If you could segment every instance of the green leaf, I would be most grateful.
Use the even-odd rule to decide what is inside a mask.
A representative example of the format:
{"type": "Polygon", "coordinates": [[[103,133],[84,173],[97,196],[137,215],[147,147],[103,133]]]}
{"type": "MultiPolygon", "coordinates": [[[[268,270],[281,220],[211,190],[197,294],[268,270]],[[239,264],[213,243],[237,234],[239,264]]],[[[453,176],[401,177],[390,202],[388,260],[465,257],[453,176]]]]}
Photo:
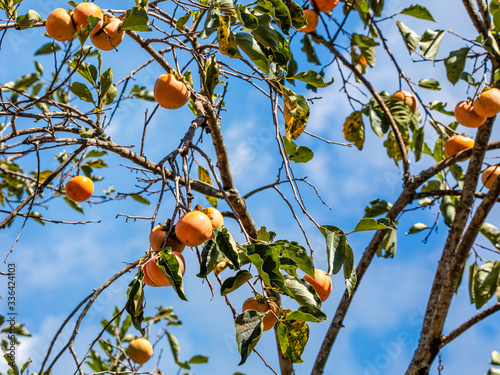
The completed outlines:
{"type": "Polygon", "coordinates": [[[248,271],[244,270],[238,272],[235,276],[227,278],[223,283],[222,283],[220,292],[222,296],[232,292],[237,289],[244,284],[253,277],[248,271]]]}
{"type": "Polygon", "coordinates": [[[420,38],[418,34],[408,27],[402,22],[398,21],[396,21],[396,23],[401,34],[404,40],[410,55],[413,55],[419,44],[419,40],[420,38]]]}
{"type": "Polygon", "coordinates": [[[208,12],[203,30],[200,34],[199,36],[202,40],[207,38],[220,27],[221,23],[221,16],[219,8],[215,7],[214,8],[212,4],[208,12]]]}
{"type": "Polygon", "coordinates": [[[56,51],[61,50],[61,48],[58,44],[54,42],[50,42],[45,44],[36,51],[34,55],[36,56],[39,55],[50,54],[56,51]]]}
{"type": "Polygon", "coordinates": [[[238,246],[236,242],[230,233],[226,228],[218,229],[220,228],[214,228],[214,238],[212,239],[216,244],[220,252],[225,255],[225,257],[229,259],[236,269],[240,269],[240,264],[238,250],[238,246]]]}
{"type": "Polygon", "coordinates": [[[314,288],[304,280],[290,275],[285,275],[284,278],[285,284],[290,293],[289,295],[301,306],[311,306],[320,309],[321,307],[321,301],[317,293],[314,288]]]}
{"type": "Polygon", "coordinates": [[[414,224],[406,234],[406,235],[411,234],[417,233],[423,230],[428,229],[428,226],[425,224],[421,223],[417,223],[415,224],[414,224]]]}
{"type": "Polygon", "coordinates": [[[261,46],[258,42],[256,38],[247,33],[239,32],[235,34],[236,40],[238,47],[253,61],[260,70],[266,74],[268,74],[269,70],[268,65],[268,60],[266,55],[263,51],[261,46]]]}
{"type": "Polygon", "coordinates": [[[219,67],[215,58],[215,56],[210,57],[212,58],[206,60],[205,65],[206,76],[205,77],[205,86],[210,97],[214,95],[215,88],[219,83],[219,67]]]}
{"type": "Polygon", "coordinates": [[[424,7],[420,5],[411,5],[410,7],[406,8],[399,13],[401,14],[411,16],[416,18],[430,21],[435,22],[434,18],[432,16],[428,10],[424,7]]]}
{"type": "Polygon", "coordinates": [[[27,14],[23,15],[17,17],[16,22],[21,31],[30,28],[42,19],[40,15],[35,11],[30,9],[27,14]]]}
{"type": "Polygon", "coordinates": [[[235,9],[237,13],[238,17],[238,18],[241,22],[244,28],[249,31],[252,31],[256,29],[258,25],[258,20],[248,9],[245,5],[244,5],[239,4],[235,9]]]}
{"type": "Polygon", "coordinates": [[[152,102],[155,102],[156,100],[154,96],[154,94],[152,90],[146,91],[146,87],[145,86],[141,86],[135,85],[130,92],[129,96],[133,97],[131,98],[136,98],[152,102]]]}
{"type": "Polygon", "coordinates": [[[293,320],[285,320],[278,325],[278,337],[280,342],[280,346],[283,353],[288,362],[293,363],[302,363],[303,361],[301,357],[309,338],[309,327],[305,321],[293,320]]]}
{"type": "Polygon", "coordinates": [[[223,254],[219,250],[217,245],[213,239],[204,243],[201,253],[200,271],[197,275],[198,277],[203,278],[207,277],[214,269],[217,264],[225,258],[223,254]]]}
{"type": "Polygon", "coordinates": [[[241,357],[240,365],[244,364],[261,337],[263,330],[263,325],[262,320],[265,314],[254,310],[247,310],[235,318],[234,323],[236,330],[236,340],[241,357]]]}
{"type": "Polygon", "coordinates": [[[186,14],[178,18],[178,19],[176,23],[176,29],[183,31],[185,28],[186,23],[187,23],[191,16],[191,14],[190,13],[186,13],[186,14]]]}
{"type": "Polygon", "coordinates": [[[478,309],[482,307],[497,291],[498,286],[499,282],[500,268],[500,262],[496,261],[489,261],[477,268],[477,270],[474,276],[473,285],[475,300],[476,308],[478,309]]]}
{"type": "Polygon", "coordinates": [[[200,355],[195,355],[187,362],[190,364],[199,364],[208,363],[208,357],[200,355]]]}
{"type": "Polygon", "coordinates": [[[27,368],[32,362],[32,360],[27,360],[29,361],[25,362],[21,368],[21,373],[22,375],[27,368]]]}
{"type": "Polygon", "coordinates": [[[78,82],[73,82],[73,83],[70,88],[71,92],[77,96],[82,100],[84,101],[93,103],[94,102],[92,94],[89,89],[85,84],[78,82]]]}
{"type": "Polygon", "coordinates": [[[171,350],[175,363],[178,364],[180,363],[180,345],[178,340],[175,336],[168,332],[166,332],[168,340],[171,350]]]}
{"type": "Polygon", "coordinates": [[[279,252],[280,257],[288,258],[293,260],[299,269],[314,278],[314,266],[312,260],[309,256],[305,248],[296,242],[285,240],[280,240],[268,245],[275,250],[279,252]]]}
{"type": "Polygon", "coordinates": [[[344,123],[343,128],[343,134],[345,139],[350,142],[353,142],[356,147],[360,150],[362,150],[364,144],[365,136],[365,130],[362,117],[362,111],[354,111],[347,117],[344,123]]]}
{"type": "Polygon", "coordinates": [[[7,374],[12,375],[20,375],[19,369],[18,368],[15,362],[15,358],[12,358],[12,357],[10,353],[3,354],[8,366],[12,369],[8,370],[7,374]]]}
{"type": "Polygon", "coordinates": [[[78,64],[77,60],[73,60],[70,64],[71,68],[76,68],[78,65],[77,72],[84,78],[94,87],[98,76],[98,72],[97,68],[93,65],[84,62],[79,65],[76,64],[78,64]]]}
{"type": "Polygon", "coordinates": [[[132,198],[136,201],[142,204],[149,205],[151,204],[147,199],[142,196],[138,194],[129,194],[131,195],[127,195],[132,198]]]}
{"type": "Polygon", "coordinates": [[[415,130],[413,134],[413,138],[411,146],[414,151],[415,156],[415,160],[418,161],[420,160],[424,149],[425,144],[424,135],[424,128],[423,126],[415,130]]]}
{"type": "Polygon", "coordinates": [[[83,210],[80,204],[79,203],[74,201],[70,199],[65,196],[63,197],[66,203],[72,208],[82,214],[84,214],[83,210]]]}
{"type": "Polygon", "coordinates": [[[167,249],[162,250],[159,257],[155,259],[157,265],[163,273],[169,282],[176,292],[180,299],[187,301],[188,300],[184,293],[184,287],[180,265],[176,255],[168,252],[169,248],[165,248],[167,249]]]}
{"type": "Polygon", "coordinates": [[[446,195],[442,197],[440,208],[442,214],[446,225],[450,228],[455,216],[456,210],[452,197],[446,195]]]}
{"type": "Polygon", "coordinates": [[[290,292],[285,285],[284,277],[281,272],[278,254],[269,245],[263,244],[249,244],[251,245],[242,246],[246,255],[255,266],[257,269],[262,280],[266,286],[270,288],[277,287],[285,293],[290,295],[290,292]]]}
{"type": "Polygon", "coordinates": [[[313,159],[314,155],[313,151],[307,147],[305,146],[301,146],[291,154],[289,155],[289,159],[294,162],[297,163],[306,163],[313,159]]]}
{"type": "Polygon", "coordinates": [[[442,39],[446,32],[446,30],[438,30],[432,31],[434,30],[427,29],[425,33],[422,36],[419,45],[423,55],[427,59],[434,60],[436,56],[442,39]]]}
{"type": "Polygon", "coordinates": [[[112,84],[107,91],[103,99],[101,104],[103,108],[107,105],[112,103],[115,99],[117,95],[118,94],[116,85],[114,84],[112,84]]]}
{"type": "Polygon", "coordinates": [[[461,77],[464,70],[466,58],[470,48],[462,48],[457,50],[452,51],[449,55],[444,61],[446,69],[447,75],[448,80],[454,85],[459,81],[461,77]]]}
{"type": "Polygon", "coordinates": [[[84,139],[89,138],[91,138],[94,134],[94,130],[92,129],[88,129],[81,125],[79,133],[80,137],[84,139]]]}
{"type": "Polygon", "coordinates": [[[134,7],[126,11],[125,17],[120,27],[119,26],[119,31],[127,30],[134,31],[151,31],[151,29],[148,25],[149,18],[146,10],[138,7],[134,7]]]}
{"type": "Polygon", "coordinates": [[[483,223],[482,228],[481,226],[480,232],[494,245],[496,249],[500,250],[500,230],[491,224],[487,223],[483,223]]]}
{"type": "Polygon", "coordinates": [[[371,218],[367,217],[358,222],[355,228],[351,233],[363,231],[379,230],[388,229],[397,229],[395,224],[391,220],[386,218],[378,219],[378,220],[371,218]]]}
{"type": "Polygon", "coordinates": [[[287,80],[297,80],[305,82],[312,86],[320,88],[324,88],[329,86],[334,83],[333,77],[330,82],[326,83],[325,83],[321,74],[313,70],[309,70],[308,72],[301,72],[296,75],[289,77],[287,77],[287,80]]]}
{"type": "Polygon", "coordinates": [[[491,359],[490,364],[498,366],[500,366],[500,353],[496,350],[491,353],[491,359]]]}
{"type": "Polygon", "coordinates": [[[288,139],[297,139],[305,129],[309,118],[310,110],[309,104],[303,95],[296,94],[288,88],[280,84],[282,90],[284,105],[284,109],[285,129],[288,139]]]}
{"type": "Polygon", "coordinates": [[[258,0],[256,10],[261,11],[263,9],[267,10],[274,20],[278,26],[283,32],[284,34],[289,35],[289,31],[292,25],[292,22],[290,12],[287,6],[280,0],[258,0]]]}
{"type": "Polygon", "coordinates": [[[292,23],[292,26],[297,30],[299,30],[307,25],[307,21],[302,9],[301,6],[292,0],[285,0],[286,6],[287,6],[289,10],[292,23]]]}
{"type": "Polygon", "coordinates": [[[432,101],[429,105],[429,107],[431,110],[435,110],[439,112],[450,116],[454,116],[454,112],[452,111],[448,111],[444,108],[448,105],[446,104],[448,103],[439,101],[435,100],[437,101],[432,101]]]}
{"type": "Polygon", "coordinates": [[[373,107],[374,106],[370,106],[369,109],[369,115],[370,123],[371,127],[375,134],[381,138],[383,138],[386,132],[388,131],[389,127],[388,122],[383,120],[384,116],[384,115],[381,110],[377,109],[376,111],[373,107]]]}
{"type": "Polygon", "coordinates": [[[288,314],[285,320],[296,320],[300,321],[319,322],[328,321],[328,316],[322,311],[316,307],[310,306],[300,306],[299,309],[288,314]]]}
{"type": "Polygon", "coordinates": [[[304,45],[301,49],[301,50],[306,53],[307,59],[307,61],[313,63],[317,65],[321,65],[321,64],[312,44],[308,34],[306,33],[300,42],[304,45]]]}
{"type": "Polygon", "coordinates": [[[433,79],[421,79],[418,83],[419,86],[426,89],[438,91],[441,90],[441,86],[438,81],[437,81],[433,79]]]}
{"type": "Polygon", "coordinates": [[[224,15],[221,19],[221,24],[218,29],[217,38],[219,45],[219,50],[222,54],[230,57],[231,58],[240,58],[242,57],[239,52],[235,36],[233,32],[230,27],[229,17],[224,15]]]}
{"type": "Polygon", "coordinates": [[[320,230],[326,240],[327,249],[328,267],[328,273],[329,275],[338,273],[346,260],[346,254],[347,240],[346,236],[342,230],[334,226],[326,225],[322,225],[320,230]]]}
{"type": "Polygon", "coordinates": [[[370,202],[370,206],[365,207],[365,217],[369,217],[371,218],[379,216],[386,213],[391,209],[393,205],[387,201],[376,198],[370,202]]]}
{"type": "Polygon", "coordinates": [[[391,229],[385,234],[383,239],[378,248],[376,253],[378,257],[390,258],[394,258],[396,252],[397,246],[397,232],[395,229],[391,229]],[[383,254],[382,250],[386,250],[383,254]]]}
{"type": "MultiPolygon", "coordinates": [[[[213,186],[212,181],[210,175],[207,169],[200,165],[198,167],[198,176],[199,180],[206,183],[213,186]]],[[[217,198],[210,196],[207,195],[205,196],[208,202],[215,208],[217,208],[217,198]]]]}
{"type": "Polygon", "coordinates": [[[261,226],[261,227],[257,233],[257,239],[258,241],[267,242],[272,242],[274,239],[276,235],[276,233],[271,231],[268,232],[266,227],[265,226],[261,226]]]}
{"type": "Polygon", "coordinates": [[[101,97],[104,97],[108,91],[112,84],[113,80],[113,72],[111,68],[108,68],[105,72],[100,75],[100,93],[101,97]]]}
{"type": "Polygon", "coordinates": [[[145,334],[145,330],[141,327],[144,317],[144,304],[143,281],[144,274],[141,267],[139,271],[129,285],[126,292],[127,301],[125,307],[131,318],[133,324],[136,329],[140,331],[143,336],[145,334]]]}

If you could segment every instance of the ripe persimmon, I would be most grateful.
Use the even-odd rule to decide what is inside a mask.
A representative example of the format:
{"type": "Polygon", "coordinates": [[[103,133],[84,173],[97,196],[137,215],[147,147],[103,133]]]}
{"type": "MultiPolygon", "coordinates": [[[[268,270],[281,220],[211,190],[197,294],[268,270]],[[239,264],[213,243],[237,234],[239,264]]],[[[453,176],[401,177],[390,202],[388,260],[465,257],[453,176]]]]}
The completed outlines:
{"type": "Polygon", "coordinates": [[[497,114],[500,110],[500,90],[495,88],[491,88],[491,89],[484,91],[474,100],[473,105],[474,110],[478,115],[486,118],[491,117],[497,114]]]}
{"type": "Polygon", "coordinates": [[[75,176],[68,181],[65,186],[66,194],[68,198],[76,202],[81,202],[85,201],[91,197],[94,189],[94,185],[92,180],[85,176],[75,176]]]}
{"type": "Polygon", "coordinates": [[[154,96],[158,104],[162,107],[168,109],[176,109],[185,105],[189,99],[191,94],[186,85],[171,74],[162,74],[156,81],[154,88],[154,96]]]}
{"type": "Polygon", "coordinates": [[[185,245],[193,247],[200,245],[212,237],[213,227],[210,218],[203,212],[197,210],[186,213],[179,219],[175,226],[175,233],[178,240],[185,245]]]}
{"type": "MultiPolygon", "coordinates": [[[[154,259],[151,259],[146,262],[143,268],[144,274],[147,275],[150,280],[157,286],[169,286],[171,285],[166,277],[156,263],[154,259]]],[[[185,263],[184,258],[181,253],[175,252],[170,252],[177,257],[182,275],[184,275],[185,271],[185,263]]]]}
{"type": "MultiPolygon", "coordinates": [[[[149,238],[150,245],[152,250],[156,252],[161,251],[164,247],[162,246],[165,239],[166,235],[168,229],[161,225],[156,225],[150,233],[149,238]]],[[[185,246],[176,238],[174,233],[172,233],[167,240],[165,247],[171,247],[172,251],[178,252],[180,253],[184,250],[185,246]]]]}
{"type": "Polygon", "coordinates": [[[242,308],[243,312],[247,310],[255,310],[259,312],[266,313],[263,319],[263,331],[266,331],[274,327],[278,319],[277,318],[278,310],[274,303],[270,302],[269,303],[265,302],[259,302],[255,297],[251,297],[244,301],[242,308]]]}
{"type": "Polygon", "coordinates": [[[209,218],[212,224],[212,227],[215,228],[215,227],[222,228],[224,224],[224,220],[222,215],[218,209],[211,207],[209,207],[202,210],[202,212],[206,214],[209,218]]]}
{"type": "MultiPolygon", "coordinates": [[[[467,136],[463,135],[454,135],[445,142],[444,146],[446,157],[450,157],[464,150],[468,149],[473,148],[475,143],[473,139],[467,136]]],[[[461,162],[469,158],[468,157],[460,159],[461,162]]]]}
{"type": "Polygon", "coordinates": [[[117,32],[122,23],[120,19],[115,17],[111,17],[105,22],[103,27],[98,30],[95,34],[91,35],[91,41],[94,45],[96,47],[101,50],[108,51],[113,49],[117,47],[124,39],[125,31],[117,32]]]}
{"type": "Polygon", "coordinates": [[[64,8],[58,8],[51,12],[47,19],[46,24],[46,30],[49,36],[56,40],[61,42],[68,41],[72,39],[76,33],[76,29],[73,23],[72,17],[64,8]]]}
{"type": "Polygon", "coordinates": [[[152,357],[153,353],[153,348],[151,344],[148,339],[144,338],[136,338],[130,342],[127,351],[127,353],[131,360],[138,364],[142,364],[148,361],[152,357]]]}
{"type": "Polygon", "coordinates": [[[480,126],[485,122],[486,118],[478,115],[474,110],[472,104],[468,101],[460,101],[456,106],[454,112],[456,118],[459,123],[464,126],[472,128],[476,128],[480,126]]]}
{"type": "Polygon", "coordinates": [[[500,165],[494,165],[489,167],[483,172],[482,177],[482,181],[485,186],[489,189],[490,189],[495,181],[500,175],[500,165]]]}
{"type": "Polygon", "coordinates": [[[303,279],[313,286],[316,291],[322,302],[326,300],[329,296],[332,290],[332,284],[330,276],[324,271],[320,269],[315,269],[315,274],[314,272],[315,277],[314,279],[306,273],[303,279]]]}
{"type": "Polygon", "coordinates": [[[404,90],[396,92],[393,96],[392,94],[391,99],[396,99],[404,101],[410,108],[413,113],[416,111],[418,103],[417,99],[414,94],[404,90]]]}
{"type": "Polygon", "coordinates": [[[338,4],[340,0],[311,0],[311,4],[314,6],[315,5],[320,12],[325,12],[325,13],[329,12],[335,8],[338,4]]]}
{"type": "Polygon", "coordinates": [[[73,20],[76,26],[76,28],[79,32],[85,26],[89,25],[88,19],[90,15],[91,16],[101,19],[100,20],[93,30],[90,33],[90,35],[94,35],[96,33],[102,28],[103,18],[102,11],[96,4],[89,2],[85,2],[77,5],[73,13],[73,20]]]}
{"type": "Polygon", "coordinates": [[[307,21],[307,25],[299,30],[298,31],[306,33],[309,33],[315,30],[318,24],[319,16],[317,12],[313,9],[304,9],[303,12],[305,16],[307,21]]]}

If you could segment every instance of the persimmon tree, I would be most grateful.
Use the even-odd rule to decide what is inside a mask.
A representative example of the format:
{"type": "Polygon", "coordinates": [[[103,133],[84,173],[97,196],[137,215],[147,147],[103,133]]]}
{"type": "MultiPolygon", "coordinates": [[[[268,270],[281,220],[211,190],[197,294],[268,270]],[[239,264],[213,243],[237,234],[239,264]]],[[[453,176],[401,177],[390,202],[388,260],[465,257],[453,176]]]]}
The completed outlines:
{"type": "MultiPolygon", "coordinates": [[[[61,199],[78,212],[93,208],[69,198],[64,186],[76,174],[99,182],[111,156],[126,160],[124,179],[135,179],[136,192],[118,192],[111,186],[90,196],[95,205],[129,198],[150,205],[150,216],[126,215],[126,219],[151,221],[151,229],[164,231],[160,248],[156,242],[137,259],[124,259],[128,265],[81,300],[51,342],[60,340],[59,333],[72,318],[76,321],[72,334],[57,354],[50,347],[41,368],[27,370],[28,364],[15,364],[3,344],[12,373],[48,374],[63,353],[69,353],[74,360],[74,373],[144,373],[127,356],[126,344],[136,336],[149,336],[156,323],[179,324],[172,309],[159,307],[155,314],[145,302],[156,275],[181,300],[188,300],[183,284],[184,262],[173,247],[178,220],[190,211],[198,212],[186,231],[207,216],[193,202],[196,196],[206,197],[207,205],[227,208],[223,213],[225,223],[234,222],[238,229],[229,231],[227,225],[208,225],[201,244],[190,244],[199,261],[197,276],[209,285],[212,293],[222,294],[233,316],[241,366],[251,354],[261,356],[255,345],[269,327],[263,320],[274,322],[280,369],[274,369],[262,358],[270,373],[292,374],[308,342],[310,324],[322,325],[326,334],[315,362],[310,364],[311,374],[322,374],[355,294],[374,257],[394,258],[397,238],[403,231],[396,226],[404,214],[417,218],[409,233],[428,231],[429,237],[438,223],[449,228],[432,284],[417,346],[406,374],[428,374],[440,351],[465,331],[500,310],[500,303],[485,306],[495,295],[500,301],[500,231],[486,219],[500,195],[500,180],[481,181],[481,172],[489,167],[489,176],[498,176],[484,157],[500,147],[491,137],[496,111],[476,123],[474,145],[445,155],[445,143],[462,132],[466,121],[456,122],[454,111],[438,98],[442,80],[453,86],[462,80],[469,86],[463,95],[479,102],[481,95],[494,97],[500,70],[500,5],[498,1],[461,1],[476,31],[469,36],[432,28],[438,23],[424,6],[409,3],[387,13],[382,0],[343,0],[330,12],[319,12],[318,4],[298,3],[292,0],[261,0],[244,4],[227,0],[127,2],[112,10],[105,1],[94,3],[103,10],[74,25],[76,36],[64,42],[48,39],[34,54],[53,58],[50,72],[35,60],[36,71],[0,85],[0,230],[8,230],[14,222],[22,223],[16,239],[5,251],[5,265],[13,253],[27,223],[33,220],[48,225],[59,220],[46,218],[37,210],[61,199]],[[401,190],[391,201],[371,200],[353,230],[337,222],[319,223],[306,206],[303,189],[317,189],[296,172],[296,165],[312,160],[315,150],[300,144],[304,136],[339,147],[364,147],[366,132],[372,131],[379,137],[400,175],[401,190]],[[275,158],[280,161],[272,183],[241,195],[248,187],[235,185],[228,148],[224,109],[234,82],[241,82],[269,101],[268,110],[275,130],[275,158]],[[89,308],[113,282],[132,274],[124,306],[118,306],[111,317],[103,318],[103,330],[84,353],[76,353],[74,344],[89,308]],[[352,108],[343,125],[344,143],[328,140],[307,131],[308,118],[324,88],[334,84],[343,92],[334,99],[352,108]],[[296,224],[303,234],[303,244],[284,238],[255,222],[245,200],[271,188],[291,209],[291,214],[278,219],[296,224]],[[146,156],[145,139],[151,119],[166,116],[164,107],[177,108],[187,102],[192,116],[181,139],[162,139],[163,158],[154,161],[146,156]],[[146,101],[154,105],[145,114],[141,137],[134,146],[123,145],[106,132],[125,102],[146,101]],[[330,293],[319,293],[317,283],[305,281],[315,277],[313,257],[318,251],[327,252],[323,264],[315,263],[329,275],[342,274],[346,285],[336,312],[327,315],[320,304],[330,293]],[[479,313],[448,332],[443,329],[456,290],[468,281],[471,301],[479,313]],[[139,45],[144,61],[122,78],[117,78],[105,55],[115,53],[126,63],[128,51],[119,47],[124,37],[139,45]],[[140,83],[140,72],[153,63],[163,69],[162,85],[182,92],[185,99],[170,101],[170,92],[158,93],[140,83]],[[377,56],[383,55],[391,61],[391,79],[399,82],[400,91],[393,95],[372,82],[377,72],[388,67],[377,65],[377,56]],[[409,55],[395,56],[385,35],[388,23],[396,24],[409,55]],[[255,309],[233,306],[230,295],[245,289],[256,296],[255,309]],[[349,242],[352,235],[372,230],[372,238],[356,259],[349,242]],[[315,231],[325,236],[324,248],[314,251],[304,221],[312,223],[315,231]],[[410,58],[428,68],[428,77],[415,81],[411,68],[403,69],[410,58]],[[430,207],[441,214],[434,224],[418,222],[418,213],[430,207]],[[405,17],[414,17],[430,27],[421,36],[404,23],[405,17]],[[480,232],[491,242],[493,253],[473,246],[480,232]],[[448,32],[462,47],[450,50],[441,42],[448,32]],[[330,61],[322,66],[316,54],[318,49],[327,49],[330,61]],[[164,200],[175,200],[174,209],[167,214],[159,210],[164,200]],[[306,9],[319,26],[306,28],[306,9]],[[59,165],[51,170],[43,164],[55,157],[59,165]],[[101,42],[95,44],[111,51],[102,52],[91,44],[92,35],[101,42]],[[330,65],[334,66],[340,79],[333,83],[330,65]],[[155,276],[147,277],[148,263],[155,267],[155,276]],[[438,67],[444,67],[447,77],[439,76],[438,67]],[[288,186],[289,194],[283,192],[279,186],[288,186]],[[438,51],[447,58],[436,60],[438,51]]],[[[0,0],[0,10],[6,15],[0,26],[0,47],[6,33],[45,32],[47,14],[39,14],[38,3],[27,0],[0,0]]],[[[164,327],[159,337],[168,340],[180,370],[207,361],[204,355],[181,361],[175,337],[164,327]]],[[[460,117],[480,116],[469,102],[460,117]]],[[[68,13],[60,11],[65,24],[78,4],[70,0],[68,13]]],[[[11,59],[31,59],[24,52],[11,59]]],[[[2,271],[2,278],[10,278],[8,269],[2,271]]],[[[157,366],[150,374],[162,373],[157,366]]]]}

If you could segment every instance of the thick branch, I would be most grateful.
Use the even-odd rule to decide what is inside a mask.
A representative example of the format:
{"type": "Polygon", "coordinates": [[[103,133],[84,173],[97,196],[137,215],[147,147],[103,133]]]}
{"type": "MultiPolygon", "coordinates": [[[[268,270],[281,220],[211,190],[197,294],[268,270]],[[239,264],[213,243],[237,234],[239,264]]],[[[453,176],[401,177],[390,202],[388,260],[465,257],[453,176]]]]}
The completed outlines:
{"type": "Polygon", "coordinates": [[[469,15],[469,16],[477,30],[483,37],[485,39],[487,38],[488,34],[488,30],[485,24],[479,15],[471,0],[463,0],[463,3],[469,15]]]}
{"type": "MultiPolygon", "coordinates": [[[[435,276],[425,315],[418,348],[406,373],[408,375],[417,375],[427,374],[432,363],[439,350],[439,345],[445,320],[449,309],[454,290],[449,293],[451,287],[449,271],[457,266],[462,270],[471,245],[466,249],[462,247],[460,256],[457,250],[459,245],[473,205],[475,190],[491,131],[494,118],[489,118],[485,124],[478,129],[475,143],[465,179],[463,189],[453,222],[451,226],[435,276]],[[461,256],[465,252],[465,258],[461,256]]],[[[491,190],[483,201],[481,205],[488,201],[491,190]]],[[[498,197],[498,193],[494,200],[498,197]]]]}

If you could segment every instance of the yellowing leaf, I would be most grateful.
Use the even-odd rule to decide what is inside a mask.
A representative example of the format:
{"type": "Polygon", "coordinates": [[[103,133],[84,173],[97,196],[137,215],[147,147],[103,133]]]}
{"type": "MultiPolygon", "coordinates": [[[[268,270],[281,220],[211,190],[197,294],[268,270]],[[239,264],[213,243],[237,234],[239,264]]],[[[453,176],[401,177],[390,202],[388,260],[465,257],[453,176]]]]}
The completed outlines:
{"type": "Polygon", "coordinates": [[[229,17],[225,16],[220,18],[222,22],[218,29],[217,37],[219,45],[219,49],[221,53],[228,56],[232,58],[241,58],[237,45],[236,40],[234,33],[230,30],[229,17]]]}
{"type": "Polygon", "coordinates": [[[361,111],[356,111],[347,117],[343,126],[343,134],[346,140],[354,143],[356,147],[360,150],[363,148],[365,135],[364,124],[363,125],[362,115],[361,111]]]}
{"type": "Polygon", "coordinates": [[[284,105],[284,111],[285,129],[288,140],[297,139],[305,129],[310,112],[309,106],[304,96],[295,94],[292,90],[284,86],[281,86],[283,95],[284,105]]]}
{"type": "MultiPolygon", "coordinates": [[[[198,166],[198,172],[199,180],[206,183],[210,185],[212,185],[212,181],[209,173],[207,169],[201,166],[198,166]]],[[[207,201],[215,208],[217,208],[217,198],[209,196],[206,196],[207,201]]]]}

